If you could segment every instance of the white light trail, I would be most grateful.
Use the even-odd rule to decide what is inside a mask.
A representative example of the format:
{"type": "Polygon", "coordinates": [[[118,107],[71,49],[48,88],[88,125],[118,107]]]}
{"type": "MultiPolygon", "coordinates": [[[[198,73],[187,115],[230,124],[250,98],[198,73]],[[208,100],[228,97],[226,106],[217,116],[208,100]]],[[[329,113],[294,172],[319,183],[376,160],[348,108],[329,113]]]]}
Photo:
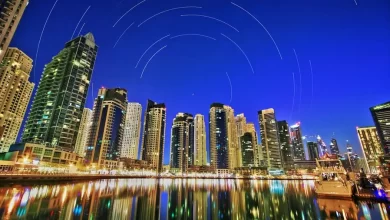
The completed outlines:
{"type": "Polygon", "coordinates": [[[357,6],[358,4],[356,0],[355,0],[354,1],[357,6]]]}
{"type": "Polygon", "coordinates": [[[70,40],[72,40],[80,23],[88,11],[90,9],[91,5],[89,6],[88,7],[83,14],[77,24],[72,34],[72,36],[70,40]]]}
{"type": "Polygon", "coordinates": [[[181,7],[178,7],[165,10],[158,13],[150,17],[139,24],[138,27],[139,27],[151,19],[157,16],[170,11],[181,9],[194,8],[200,9],[203,7],[195,6],[185,6],[181,7]]]}
{"type": "Polygon", "coordinates": [[[35,79],[35,69],[37,65],[36,65],[38,60],[38,56],[40,45],[44,31],[48,21],[58,1],[59,0],[56,0],[49,13],[44,24],[43,28],[41,32],[41,34],[38,42],[37,49],[35,57],[34,74],[34,78],[33,82],[35,79]]]}
{"type": "Polygon", "coordinates": [[[292,105],[292,109],[290,117],[290,121],[292,120],[292,116],[294,111],[295,104],[296,90],[295,75],[294,71],[293,73],[292,71],[293,81],[293,98],[292,105]]]}
{"type": "Polygon", "coordinates": [[[171,39],[172,39],[185,36],[198,36],[210,39],[215,41],[216,39],[212,37],[206,35],[198,34],[180,34],[182,35],[177,35],[170,38],[171,39]]]}
{"type": "Polygon", "coordinates": [[[180,16],[184,17],[191,17],[189,16],[198,17],[202,17],[211,19],[217,21],[226,25],[233,29],[237,32],[239,32],[239,30],[233,26],[226,22],[221,20],[214,17],[204,15],[196,14],[187,14],[183,15],[180,16]]]}
{"type": "Polygon", "coordinates": [[[137,7],[141,4],[145,2],[147,0],[144,0],[138,3],[127,11],[114,23],[113,27],[115,27],[124,16],[125,16],[131,11],[137,7]]]}
{"type": "Polygon", "coordinates": [[[156,55],[162,50],[166,48],[167,46],[166,44],[165,46],[161,48],[154,54],[152,56],[148,61],[144,67],[140,77],[141,79],[143,75],[145,70],[147,67],[149,63],[154,57],[156,55]]]}
{"type": "Polygon", "coordinates": [[[312,88],[312,93],[310,105],[310,109],[312,108],[312,104],[314,97],[314,76],[312,66],[311,60],[309,60],[310,67],[311,73],[311,82],[312,86],[311,90],[312,88]]]}
{"type": "Polygon", "coordinates": [[[167,35],[159,39],[146,49],[144,53],[142,54],[137,63],[135,67],[136,68],[138,67],[139,63],[145,54],[156,44],[162,40],[170,36],[170,34],[167,35]]]}
{"type": "Polygon", "coordinates": [[[270,33],[264,25],[253,15],[245,9],[242,7],[238,5],[233,2],[230,3],[244,11],[245,12],[258,22],[267,33],[273,42],[280,56],[281,60],[283,59],[280,51],[274,39],[270,33]]]}
{"type": "Polygon", "coordinates": [[[80,36],[81,32],[82,32],[83,28],[84,27],[86,23],[83,23],[82,27],[81,27],[79,32],[77,36],[80,36]]]}
{"type": "Polygon", "coordinates": [[[238,49],[240,50],[247,60],[249,65],[250,65],[251,71],[252,69],[253,74],[255,73],[251,63],[245,52],[243,51],[239,45],[227,36],[222,33],[220,34],[229,40],[234,44],[235,44],[238,49]]]}
{"type": "Polygon", "coordinates": [[[230,95],[230,104],[231,104],[233,96],[233,90],[231,80],[227,72],[226,73],[227,77],[229,81],[230,87],[230,92],[231,90],[230,95]]]}
{"type": "Polygon", "coordinates": [[[134,23],[134,22],[128,26],[120,36],[114,45],[113,48],[115,48],[118,43],[121,39],[122,37],[127,31],[134,23]]]}
{"type": "Polygon", "coordinates": [[[298,67],[299,75],[299,89],[300,93],[299,104],[298,112],[300,112],[302,100],[302,76],[300,67],[300,63],[296,52],[294,48],[293,47],[293,51],[295,55],[298,67]]]}

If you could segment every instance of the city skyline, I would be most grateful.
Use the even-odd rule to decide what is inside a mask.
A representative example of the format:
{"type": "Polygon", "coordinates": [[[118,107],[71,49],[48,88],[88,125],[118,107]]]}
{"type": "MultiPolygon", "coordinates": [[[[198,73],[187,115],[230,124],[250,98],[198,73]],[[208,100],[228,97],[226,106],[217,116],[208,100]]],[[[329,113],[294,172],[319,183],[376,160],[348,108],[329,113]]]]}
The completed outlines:
{"type": "MultiPolygon", "coordinates": [[[[323,47],[319,48],[318,52],[311,50],[306,50],[303,43],[299,41],[295,43],[284,40],[282,36],[285,31],[285,25],[279,26],[267,14],[260,16],[263,10],[269,9],[272,5],[266,3],[260,7],[256,5],[251,10],[251,4],[247,1],[239,4],[250,11],[265,24],[279,44],[279,48],[285,61],[277,61],[278,54],[269,39],[265,38],[263,31],[256,26],[256,21],[252,20],[233,5],[222,5],[229,11],[243,18],[248,24],[240,26],[239,22],[228,18],[216,10],[217,3],[202,3],[202,10],[194,9],[183,10],[169,13],[147,22],[137,29],[130,28],[128,33],[124,34],[114,50],[110,44],[114,44],[126,28],[130,25],[132,20],[137,21],[144,21],[143,12],[152,15],[160,10],[152,10],[150,3],[141,5],[122,19],[114,28],[115,34],[109,35],[102,32],[95,23],[89,21],[99,12],[101,1],[95,1],[85,18],[80,24],[76,33],[84,26],[82,34],[92,31],[96,36],[98,45],[103,43],[92,80],[95,85],[94,90],[88,93],[87,107],[92,108],[93,94],[97,94],[97,89],[102,85],[108,87],[115,87],[120,86],[129,89],[129,101],[144,103],[147,98],[151,98],[157,101],[166,103],[169,108],[167,112],[168,127],[171,120],[177,112],[192,112],[207,115],[207,106],[211,103],[218,101],[233,106],[236,112],[246,112],[249,121],[256,122],[256,114],[252,113],[272,106],[278,113],[278,118],[287,120],[291,125],[300,120],[303,125],[303,135],[313,135],[320,134],[327,143],[334,132],[342,152],[345,152],[345,140],[350,140],[355,152],[362,154],[354,127],[358,126],[373,125],[367,106],[373,106],[387,101],[384,96],[386,90],[380,84],[387,80],[377,80],[388,77],[387,71],[388,67],[383,65],[382,59],[370,60],[378,63],[370,66],[371,72],[375,72],[377,78],[372,78],[368,89],[375,85],[376,89],[369,99],[364,99],[357,103],[353,101],[355,96],[362,96],[361,92],[351,87],[348,92],[337,93],[325,92],[332,75],[341,75],[335,85],[341,85],[345,82],[351,85],[358,83],[354,77],[350,77],[345,73],[343,77],[337,69],[362,74],[359,69],[366,69],[364,62],[359,62],[350,70],[346,67],[351,67],[349,63],[343,65],[338,63],[337,60],[343,60],[339,57],[350,53],[353,43],[343,41],[345,46],[340,46],[338,41],[332,38],[328,39],[320,38],[323,43],[336,46],[344,53],[337,55],[323,47]],[[256,74],[251,76],[251,71],[245,59],[237,48],[228,41],[222,44],[223,48],[222,52],[228,60],[221,65],[209,67],[207,61],[198,57],[208,51],[203,48],[213,47],[210,40],[193,37],[183,38],[172,40],[176,47],[172,49],[170,45],[153,60],[148,67],[143,77],[144,81],[138,81],[139,74],[147,60],[160,46],[149,52],[141,62],[139,67],[125,74],[121,67],[113,67],[110,57],[114,53],[122,54],[125,50],[120,47],[133,46],[130,31],[138,32],[146,29],[149,35],[139,34],[140,37],[149,36],[140,41],[140,46],[135,47],[127,60],[136,64],[140,56],[148,46],[157,39],[156,35],[187,33],[184,25],[193,24],[197,27],[218,27],[220,31],[236,41],[246,53],[251,61],[256,74]],[[264,41],[267,46],[265,56],[260,56],[258,60],[266,60],[271,62],[262,69],[262,65],[253,62],[257,57],[258,49],[250,50],[251,45],[257,46],[259,41],[248,37],[248,44],[244,43],[242,34],[233,34],[234,30],[230,30],[221,24],[201,19],[180,17],[184,14],[197,12],[212,15],[228,22],[241,31],[244,35],[248,33],[247,28],[254,29],[254,32],[264,37],[264,41]],[[181,92],[183,88],[178,84],[170,88],[166,83],[175,79],[171,77],[176,75],[172,73],[183,72],[185,70],[191,75],[201,72],[211,72],[215,73],[204,77],[205,86],[203,90],[198,90],[192,85],[199,85],[200,81],[193,80],[185,93],[181,92]],[[290,100],[292,91],[291,74],[286,74],[294,71],[297,82],[299,81],[299,74],[293,48],[300,62],[303,79],[303,101],[300,109],[298,90],[295,108],[291,118],[291,105],[289,101],[281,103],[275,100],[290,100]],[[260,92],[253,93],[257,87],[251,86],[242,87],[240,85],[250,81],[256,84],[260,83],[263,77],[275,85],[279,82],[281,87],[288,88],[274,95],[260,95],[253,97],[253,101],[247,102],[248,94],[262,94],[268,86],[259,86],[260,92]],[[190,46],[191,54],[178,60],[183,61],[181,65],[176,64],[177,70],[173,71],[163,64],[168,59],[184,53],[178,53],[177,45],[199,44],[199,50],[190,46]],[[180,18],[177,22],[182,29],[166,29],[169,31],[151,32],[149,28],[152,22],[156,23],[167,24],[168,19],[176,18],[176,15],[180,18]],[[311,93],[309,60],[311,60],[315,78],[315,98],[310,106],[311,93]],[[224,75],[225,71],[222,67],[226,68],[234,86],[232,103],[230,103],[230,91],[227,80],[224,75]],[[322,106],[330,106],[329,102],[336,102],[340,105],[348,106],[349,111],[340,111],[336,108],[324,107],[322,106]],[[209,85],[216,80],[221,80],[221,92],[213,90],[209,85]],[[200,58],[198,62],[206,66],[195,67],[190,70],[186,66],[194,66],[193,58],[200,58]],[[329,68],[326,63],[340,64],[342,68],[329,68]],[[162,78],[163,74],[157,74],[162,71],[171,73],[162,78]],[[286,68],[269,68],[280,64],[286,68]],[[274,74],[278,81],[271,74],[265,75],[265,71],[274,74]],[[334,96],[340,96],[344,99],[333,99],[334,96]],[[107,73],[117,76],[107,78],[107,73]],[[228,62],[238,64],[229,67],[228,62]],[[326,58],[330,62],[322,62],[326,58]],[[342,119],[344,123],[336,123],[342,119]],[[129,78],[124,82],[123,77],[129,78]],[[220,95],[207,95],[209,94],[222,94],[220,95]],[[156,65],[161,67],[156,70],[156,65]],[[155,84],[161,81],[165,83],[155,84]],[[381,68],[375,70],[371,68],[381,68]]],[[[33,81],[37,83],[44,64],[48,63],[49,59],[54,55],[69,38],[81,16],[91,2],[84,1],[71,16],[63,16],[71,10],[59,10],[59,8],[65,9],[72,5],[72,0],[66,3],[60,2],[53,10],[53,16],[48,21],[46,29],[41,42],[38,59],[35,61],[36,45],[23,41],[23,35],[28,35],[38,42],[39,36],[39,31],[48,15],[37,11],[50,11],[52,5],[30,2],[11,45],[19,47],[34,59],[34,70],[32,74],[33,81]],[[64,36],[59,36],[55,39],[50,39],[50,34],[59,31],[54,24],[66,18],[69,23],[60,29],[64,36]],[[33,21],[31,25],[27,25],[28,21],[33,21]],[[66,33],[70,36],[65,37],[66,33]]],[[[376,21],[388,3],[383,1],[370,10],[362,5],[357,6],[338,2],[322,3],[325,9],[335,11],[334,7],[340,7],[350,10],[347,14],[352,18],[356,18],[358,12],[364,10],[373,15],[368,22],[376,21]]],[[[128,2],[119,6],[113,6],[112,12],[103,24],[110,28],[127,9],[133,7],[132,3],[128,2]]],[[[388,31],[374,29],[370,39],[381,39],[388,36],[388,31]]],[[[334,31],[326,31],[338,37],[345,37],[346,33],[340,31],[340,25],[334,31]]],[[[353,57],[360,60],[365,59],[367,48],[361,48],[361,52],[353,57]]],[[[374,48],[379,57],[383,55],[387,47],[378,48],[375,43],[374,48]]],[[[355,29],[351,31],[361,32],[364,26],[352,25],[355,29]]],[[[328,20],[325,26],[330,28],[336,21],[328,20]]],[[[322,13],[321,5],[313,8],[312,3],[307,5],[322,13]]],[[[290,20],[296,25],[303,16],[290,20]]],[[[166,140],[164,149],[167,153],[170,145],[166,140]]],[[[368,38],[370,36],[355,36],[356,40],[368,38]]],[[[311,33],[306,33],[314,40],[318,35],[311,33]]],[[[171,7],[180,6],[178,2],[172,1],[171,7]]],[[[303,32],[306,26],[302,25],[297,28],[303,32]]],[[[319,21],[319,16],[314,18],[311,24],[319,21]]],[[[220,34],[219,33],[207,33],[214,37],[220,34]]],[[[258,132],[259,130],[258,123],[254,123],[258,132]]],[[[166,155],[163,163],[167,163],[168,158],[166,155]]],[[[298,9],[303,5],[297,2],[298,9]]],[[[348,19],[347,15],[343,15],[343,19],[348,19]]],[[[284,12],[288,8],[280,8],[284,12]]],[[[167,129],[167,137],[171,129],[167,129]]],[[[167,8],[161,6],[161,11],[167,8]]],[[[363,18],[360,18],[359,22],[363,22],[363,18]]],[[[139,40],[136,35],[134,40],[139,40]]],[[[298,37],[292,33],[292,37],[298,37]]],[[[222,42],[221,38],[216,42],[222,42]]]]}

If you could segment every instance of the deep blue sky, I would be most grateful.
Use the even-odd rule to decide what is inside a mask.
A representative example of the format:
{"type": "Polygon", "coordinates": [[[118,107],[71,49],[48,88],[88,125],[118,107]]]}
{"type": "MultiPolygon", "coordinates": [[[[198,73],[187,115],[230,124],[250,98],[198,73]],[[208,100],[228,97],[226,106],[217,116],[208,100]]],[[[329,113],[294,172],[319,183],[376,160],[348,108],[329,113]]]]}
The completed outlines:
{"type": "MultiPolygon", "coordinates": [[[[165,164],[169,159],[170,130],[174,116],[179,112],[208,114],[210,103],[219,102],[232,105],[236,113],[245,113],[249,122],[254,122],[258,130],[257,111],[266,108],[275,108],[278,120],[286,119],[292,124],[300,120],[304,135],[320,134],[328,145],[333,134],[338,140],[344,153],[346,140],[350,140],[356,152],[361,153],[355,126],[365,126],[373,124],[368,107],[390,100],[390,67],[390,0],[357,0],[358,5],[352,0],[296,0],[292,1],[270,0],[255,1],[251,0],[240,0],[235,2],[253,14],[271,33],[283,57],[282,61],[269,36],[257,22],[247,14],[227,1],[215,0],[170,0],[164,1],[148,0],[129,13],[113,28],[114,23],[129,9],[141,1],[127,0],[59,0],[48,22],[40,44],[38,60],[35,56],[40,35],[46,19],[55,0],[30,1],[11,45],[21,49],[34,59],[35,75],[31,74],[34,82],[38,83],[44,66],[61,50],[70,38],[81,16],[91,4],[90,9],[79,26],[86,22],[81,34],[92,32],[99,47],[98,57],[92,79],[95,96],[100,87],[123,87],[128,90],[129,101],[140,102],[144,107],[148,98],[158,102],[165,102],[167,106],[167,129],[165,153],[165,164]],[[154,46],[141,61],[138,69],[133,68],[142,54],[153,42],[168,34],[175,35],[192,33],[212,36],[216,41],[196,36],[189,36],[172,39],[167,38],[154,46]],[[137,27],[142,21],[163,10],[183,6],[201,6],[203,9],[181,9],[162,14],[137,27]],[[239,33],[228,26],[213,20],[202,17],[181,17],[182,14],[200,14],[221,19],[238,29],[239,33]],[[251,70],[246,59],[238,48],[220,34],[222,33],[231,38],[244,50],[253,66],[255,75],[251,70]],[[141,72],[149,58],[164,45],[168,45],[149,64],[141,80],[141,72]],[[295,72],[296,86],[295,107],[292,113],[293,91],[292,72],[295,72]],[[300,86],[298,68],[293,49],[295,49],[299,58],[302,77],[302,86],[300,86]],[[123,32],[132,22],[136,22],[123,36],[115,48],[114,44],[123,32]],[[314,96],[312,96],[312,84],[309,59],[312,63],[314,78],[314,96]],[[226,73],[230,74],[233,90],[233,99],[230,103],[230,85],[226,73]],[[300,105],[300,87],[302,94],[300,105]]],[[[90,91],[87,107],[92,107],[93,99],[90,91]]]]}

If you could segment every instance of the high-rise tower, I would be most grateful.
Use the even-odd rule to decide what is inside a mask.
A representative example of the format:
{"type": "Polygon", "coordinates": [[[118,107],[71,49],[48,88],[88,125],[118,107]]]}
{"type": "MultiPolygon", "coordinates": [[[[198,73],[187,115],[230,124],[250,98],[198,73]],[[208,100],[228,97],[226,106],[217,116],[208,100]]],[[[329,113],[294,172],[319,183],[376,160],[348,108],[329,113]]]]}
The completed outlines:
{"type": "Polygon", "coordinates": [[[29,0],[1,0],[0,3],[0,62],[1,62],[15,33],[26,7],[28,4],[29,0]]]}
{"type": "Polygon", "coordinates": [[[87,140],[89,132],[89,130],[92,124],[92,110],[87,108],[84,108],[82,118],[80,124],[76,142],[75,148],[74,152],[81,156],[84,156],[87,144],[87,140]]]}
{"type": "Polygon", "coordinates": [[[22,139],[23,142],[28,142],[41,144],[45,144],[52,147],[60,147],[72,151],[76,143],[80,123],[94,66],[98,47],[95,43],[93,35],[89,32],[87,35],[78,37],[66,43],[65,48],[52,58],[52,61],[46,65],[38,87],[25,129],[22,139]]]}
{"type": "Polygon", "coordinates": [[[3,61],[0,65],[0,152],[7,152],[11,144],[15,142],[23,120],[34,87],[34,83],[28,81],[32,67],[32,59],[30,58],[20,50],[16,48],[9,48],[5,54],[3,61]]]}
{"type": "Polygon", "coordinates": [[[120,148],[122,145],[124,125],[126,120],[127,98],[127,92],[125,89],[117,88],[110,89],[100,88],[98,96],[95,100],[92,117],[92,124],[90,128],[87,144],[86,156],[85,159],[87,164],[95,164],[99,167],[110,167],[113,161],[119,160],[120,156],[120,148]]]}
{"type": "MultiPolygon", "coordinates": [[[[376,170],[376,167],[380,165],[380,158],[384,156],[384,153],[376,127],[357,127],[357,130],[358,136],[364,157],[370,170],[376,170]]],[[[352,146],[350,152],[348,151],[349,154],[352,155],[352,146]]]]}
{"type": "Polygon", "coordinates": [[[307,147],[309,156],[309,160],[314,160],[319,158],[319,153],[318,144],[314,142],[309,141],[308,143],[307,141],[307,147]]]}
{"type": "Polygon", "coordinates": [[[195,165],[201,166],[202,165],[207,165],[207,156],[206,135],[206,129],[204,116],[200,114],[196,114],[195,116],[194,125],[194,143],[195,141],[194,147],[194,151],[195,165]]]}
{"type": "Polygon", "coordinates": [[[331,141],[330,150],[332,154],[339,155],[340,153],[337,141],[335,138],[332,138],[331,141]]]}
{"type": "Polygon", "coordinates": [[[147,108],[145,112],[144,127],[143,132],[141,154],[141,159],[147,161],[157,172],[161,172],[163,167],[164,144],[165,142],[166,118],[166,108],[164,103],[159,104],[153,101],[148,100],[147,108]]]}
{"type": "Polygon", "coordinates": [[[253,137],[253,133],[249,132],[245,132],[240,138],[240,142],[241,144],[240,149],[241,147],[242,163],[241,167],[254,167],[255,165],[255,159],[254,150],[257,145],[256,143],[253,143],[254,138],[253,137]]]}
{"type": "Polygon", "coordinates": [[[277,122],[276,119],[274,109],[273,108],[262,110],[258,112],[258,115],[262,145],[264,149],[264,158],[269,169],[278,169],[282,168],[282,162],[280,146],[278,134],[277,122]]]}
{"type": "Polygon", "coordinates": [[[170,169],[181,173],[185,173],[191,164],[191,148],[193,149],[194,134],[194,130],[193,117],[191,114],[183,113],[178,113],[174,119],[171,131],[171,141],[170,164],[170,169]]]}
{"type": "Polygon", "coordinates": [[[280,145],[281,149],[282,163],[283,167],[288,170],[294,168],[294,160],[293,151],[290,142],[290,136],[289,127],[287,121],[283,120],[285,121],[278,121],[278,129],[280,145]]]}
{"type": "Polygon", "coordinates": [[[293,149],[294,160],[297,161],[304,161],[305,159],[305,154],[301,130],[300,123],[298,122],[290,127],[290,131],[291,142],[293,149]]]}
{"type": "Polygon", "coordinates": [[[390,155],[390,102],[387,102],[380,105],[375,106],[371,108],[370,109],[380,141],[385,155],[390,155]]]}
{"type": "Polygon", "coordinates": [[[129,102],[127,105],[126,119],[122,144],[121,151],[121,157],[126,158],[137,159],[138,157],[138,153],[140,137],[141,127],[141,122],[142,108],[141,104],[129,102]]]}

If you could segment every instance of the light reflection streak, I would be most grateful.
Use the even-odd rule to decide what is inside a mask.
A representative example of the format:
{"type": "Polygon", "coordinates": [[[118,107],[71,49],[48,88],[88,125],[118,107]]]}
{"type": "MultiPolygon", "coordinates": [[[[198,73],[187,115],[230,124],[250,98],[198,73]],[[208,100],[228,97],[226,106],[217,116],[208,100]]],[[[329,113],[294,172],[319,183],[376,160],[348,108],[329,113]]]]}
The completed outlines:
{"type": "Polygon", "coordinates": [[[147,67],[149,63],[154,57],[155,56],[162,50],[166,48],[168,46],[166,45],[164,46],[157,51],[157,52],[152,55],[152,56],[147,62],[142,71],[140,78],[142,78],[143,75],[145,70],[147,67]]]}
{"type": "Polygon", "coordinates": [[[300,63],[296,52],[294,48],[293,50],[296,60],[298,66],[299,76],[299,89],[300,93],[299,100],[298,112],[300,112],[301,108],[302,98],[302,76],[301,72],[300,63]]]}
{"type": "Polygon", "coordinates": [[[139,63],[146,53],[156,44],[162,40],[170,36],[170,34],[167,35],[161,38],[156,41],[146,49],[139,59],[135,67],[136,68],[138,67],[139,63]]]}
{"type": "Polygon", "coordinates": [[[179,34],[181,35],[177,35],[170,38],[171,39],[172,39],[185,36],[198,36],[206,38],[213,40],[217,40],[214,38],[206,35],[198,34],[179,34]]]}
{"type": "Polygon", "coordinates": [[[70,39],[71,40],[72,40],[77,29],[80,23],[88,11],[90,9],[91,5],[89,6],[88,7],[83,14],[77,24],[74,30],[70,39]]]}
{"type": "Polygon", "coordinates": [[[122,37],[127,31],[134,23],[134,22],[128,26],[123,32],[118,39],[114,45],[113,48],[115,48],[117,44],[118,44],[122,37]]]}
{"type": "Polygon", "coordinates": [[[139,27],[151,19],[157,16],[170,11],[181,9],[185,9],[192,8],[200,9],[203,7],[195,6],[184,6],[182,7],[177,7],[168,9],[160,12],[148,18],[139,24],[138,27],[139,27]]]}
{"type": "Polygon", "coordinates": [[[239,32],[239,30],[233,26],[226,22],[221,20],[214,17],[198,14],[187,14],[183,15],[180,16],[184,17],[191,17],[189,16],[196,17],[202,17],[214,20],[219,22],[228,26],[237,32],[239,32]]]}
{"type": "Polygon", "coordinates": [[[137,7],[141,4],[145,2],[147,0],[144,0],[138,3],[127,11],[114,23],[113,27],[115,27],[120,20],[124,17],[131,11],[137,7]]]}

